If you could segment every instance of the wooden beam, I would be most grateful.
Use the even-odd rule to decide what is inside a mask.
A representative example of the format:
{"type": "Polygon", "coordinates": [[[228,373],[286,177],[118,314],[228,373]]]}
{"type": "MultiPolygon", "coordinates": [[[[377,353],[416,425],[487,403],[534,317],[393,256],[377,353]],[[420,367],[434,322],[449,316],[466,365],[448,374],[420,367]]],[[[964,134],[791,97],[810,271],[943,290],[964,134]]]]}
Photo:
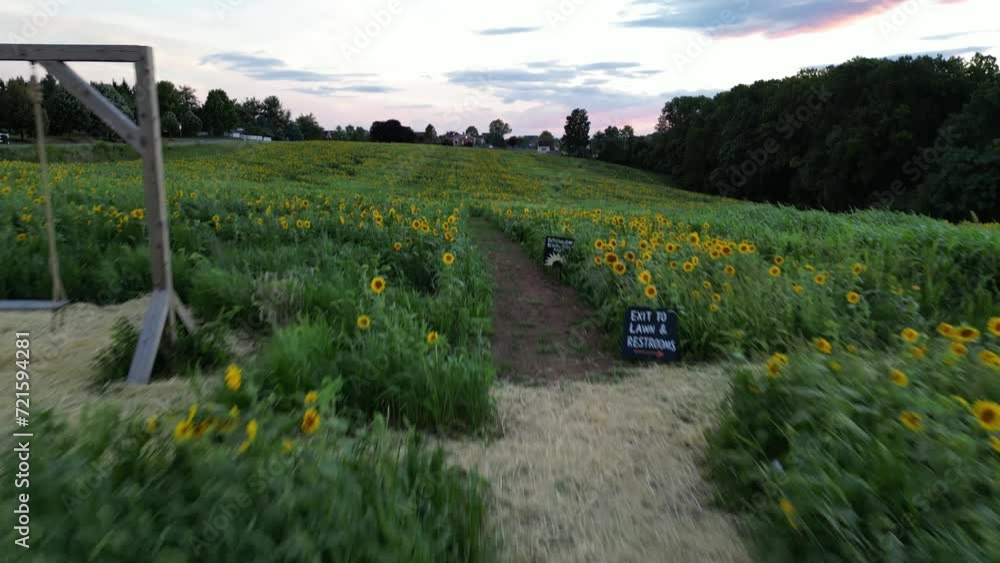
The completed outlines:
{"type": "Polygon", "coordinates": [[[132,360],[127,379],[128,383],[137,384],[146,384],[150,381],[153,368],[163,334],[168,321],[170,310],[170,292],[159,290],[153,293],[150,305],[146,312],[135,353],[132,360]]]}
{"type": "Polygon", "coordinates": [[[53,311],[58,310],[69,304],[69,301],[25,300],[0,300],[0,311],[53,311]]]}
{"type": "Polygon", "coordinates": [[[140,128],[95,88],[80,77],[64,63],[59,61],[44,60],[40,62],[64,87],[89,109],[107,124],[131,146],[142,155],[145,149],[140,140],[140,128]]]}
{"type": "Polygon", "coordinates": [[[142,51],[146,47],[123,45],[60,45],[56,44],[40,45],[0,44],[0,60],[51,61],[81,61],[104,62],[137,62],[142,56],[142,51]]]}
{"type": "MultiPolygon", "coordinates": [[[[135,62],[136,82],[135,89],[137,118],[140,131],[141,152],[143,159],[144,199],[150,247],[153,284],[154,291],[164,291],[173,296],[171,255],[169,233],[169,216],[166,202],[164,172],[160,131],[160,117],[158,111],[158,98],[152,49],[145,46],[139,60],[135,62]]],[[[174,315],[168,316],[168,343],[172,344],[175,340],[174,315]]]]}
{"type": "Polygon", "coordinates": [[[195,333],[198,329],[198,325],[193,315],[187,307],[183,303],[175,291],[172,294],[172,306],[174,311],[189,333],[195,333]]]}

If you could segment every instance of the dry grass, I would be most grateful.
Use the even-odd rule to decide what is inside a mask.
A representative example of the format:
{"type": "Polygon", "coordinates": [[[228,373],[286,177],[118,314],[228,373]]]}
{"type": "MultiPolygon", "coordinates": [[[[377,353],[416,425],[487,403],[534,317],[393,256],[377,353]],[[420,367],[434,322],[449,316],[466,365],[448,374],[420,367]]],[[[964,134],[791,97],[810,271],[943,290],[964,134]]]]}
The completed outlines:
{"type": "Polygon", "coordinates": [[[703,433],[710,423],[726,383],[721,368],[692,370],[676,367],[647,369],[624,381],[604,383],[569,382],[550,387],[499,386],[496,391],[504,428],[504,437],[492,442],[453,442],[446,445],[461,464],[476,468],[491,481],[496,497],[496,519],[510,560],[520,562],[746,562],[750,561],[731,518],[707,505],[711,494],[698,466],[705,444],[703,433]]]}
{"type": "MultiPolygon", "coordinates": [[[[188,379],[171,379],[155,382],[147,386],[116,384],[103,390],[93,385],[95,370],[92,364],[99,351],[110,343],[112,327],[117,319],[124,316],[138,325],[148,304],[147,297],[118,305],[103,307],[87,304],[74,304],[66,308],[54,318],[50,312],[0,312],[0,359],[6,366],[13,366],[15,332],[30,332],[31,413],[48,408],[70,418],[75,417],[83,407],[97,403],[120,406],[128,410],[153,413],[190,401],[195,394],[188,379]]],[[[14,398],[14,377],[5,377],[0,384],[0,393],[7,398],[14,398]]]]}

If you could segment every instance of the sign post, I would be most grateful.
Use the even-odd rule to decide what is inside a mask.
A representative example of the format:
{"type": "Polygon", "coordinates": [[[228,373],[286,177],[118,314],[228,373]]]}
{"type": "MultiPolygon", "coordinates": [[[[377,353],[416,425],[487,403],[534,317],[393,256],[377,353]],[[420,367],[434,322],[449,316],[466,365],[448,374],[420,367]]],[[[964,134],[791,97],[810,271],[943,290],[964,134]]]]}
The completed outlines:
{"type": "Polygon", "coordinates": [[[628,360],[671,362],[678,361],[680,357],[678,326],[678,315],[672,310],[655,310],[639,307],[631,307],[626,310],[622,350],[622,358],[628,360]]]}

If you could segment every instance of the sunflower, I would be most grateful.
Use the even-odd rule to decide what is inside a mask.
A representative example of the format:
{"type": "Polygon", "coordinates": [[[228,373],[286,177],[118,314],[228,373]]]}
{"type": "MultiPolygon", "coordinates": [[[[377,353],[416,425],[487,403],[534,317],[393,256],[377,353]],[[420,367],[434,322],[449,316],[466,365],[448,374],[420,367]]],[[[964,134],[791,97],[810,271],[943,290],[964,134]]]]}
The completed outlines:
{"type": "Polygon", "coordinates": [[[673,260],[670,260],[668,263],[668,267],[671,269],[676,269],[678,264],[677,265],[677,261],[673,260]]]}
{"type": "Polygon", "coordinates": [[[183,420],[176,425],[173,432],[173,437],[176,442],[183,442],[191,439],[194,435],[194,424],[189,420],[183,420]]]}
{"type": "Polygon", "coordinates": [[[942,322],[937,325],[936,329],[938,333],[942,336],[946,337],[950,337],[954,331],[954,327],[947,323],[942,322]]]}
{"type": "Polygon", "coordinates": [[[652,279],[652,276],[650,272],[645,270],[638,274],[638,279],[641,283],[649,285],[652,279]]]}
{"type": "Polygon", "coordinates": [[[449,252],[447,252],[443,255],[442,260],[442,262],[446,265],[450,266],[451,265],[455,262],[455,255],[449,252]]]}
{"type": "Polygon", "coordinates": [[[158,424],[157,417],[154,416],[147,418],[145,427],[147,432],[151,434],[154,433],[157,429],[158,424]]]}
{"type": "Polygon", "coordinates": [[[793,284],[792,287],[792,291],[798,295],[801,295],[804,291],[804,287],[798,284],[793,284]]]}
{"type": "Polygon", "coordinates": [[[853,275],[858,276],[864,271],[864,267],[863,265],[859,263],[855,263],[852,267],[851,271],[853,275]]]}
{"type": "Polygon", "coordinates": [[[782,498],[779,503],[780,508],[786,517],[789,524],[793,529],[798,530],[798,526],[795,519],[796,510],[789,500],[782,498]]]}
{"type": "Polygon", "coordinates": [[[996,432],[1000,431],[1000,404],[990,401],[978,401],[972,405],[972,410],[973,414],[981,426],[986,430],[990,432],[996,432]]]}
{"type": "Polygon", "coordinates": [[[892,370],[890,375],[891,377],[892,383],[899,387],[907,387],[909,384],[909,380],[906,374],[902,371],[898,369],[892,370]]]}
{"type": "Polygon", "coordinates": [[[1000,355],[988,350],[983,350],[979,352],[978,357],[983,364],[995,368],[1000,368],[1000,355]]]}
{"type": "Polygon", "coordinates": [[[300,427],[303,433],[310,435],[314,433],[319,427],[321,418],[318,412],[315,408],[309,408],[304,414],[300,427]]]}
{"type": "Polygon", "coordinates": [[[593,259],[594,265],[600,267],[603,263],[603,259],[599,256],[594,256],[593,259]]]}
{"type": "Polygon", "coordinates": [[[381,294],[385,290],[386,286],[386,280],[380,276],[376,276],[371,280],[370,285],[371,290],[377,295],[381,294]]]}
{"type": "Polygon", "coordinates": [[[916,342],[919,340],[920,336],[919,332],[911,328],[907,327],[901,332],[901,336],[904,341],[911,344],[916,342]]]}
{"type": "Polygon", "coordinates": [[[258,433],[258,424],[256,420],[257,419],[253,419],[247,423],[246,430],[247,436],[249,441],[252,442],[256,440],[258,433]]]}
{"type": "Polygon", "coordinates": [[[644,294],[649,298],[654,300],[657,296],[657,288],[653,285],[647,285],[644,290],[644,294]]]}
{"type": "Polygon", "coordinates": [[[967,326],[962,326],[953,332],[952,336],[955,341],[963,343],[970,343],[978,341],[981,335],[980,331],[975,328],[967,326]]]}
{"type": "Polygon", "coordinates": [[[616,262],[613,266],[614,272],[619,275],[623,275],[626,273],[627,269],[626,265],[622,262],[616,262]]]}
{"type": "Polygon", "coordinates": [[[916,359],[923,359],[926,355],[928,351],[926,347],[913,347],[910,351],[911,356],[916,359]]]}
{"type": "Polygon", "coordinates": [[[618,258],[616,254],[612,252],[607,252],[604,257],[604,262],[610,265],[613,265],[618,262],[618,258]]]}
{"type": "Polygon", "coordinates": [[[304,400],[304,405],[310,405],[315,403],[318,399],[318,391],[310,391],[305,395],[304,400]]]}
{"type": "Polygon", "coordinates": [[[847,352],[852,354],[857,352],[857,346],[852,344],[848,344],[845,348],[847,352]]]}
{"type": "Polygon", "coordinates": [[[949,347],[950,352],[955,356],[960,357],[965,357],[968,353],[968,347],[963,344],[959,342],[952,342],[949,347]]]}
{"type": "Polygon", "coordinates": [[[242,382],[242,371],[236,364],[230,364],[227,368],[225,375],[225,381],[227,388],[233,391],[237,391],[240,389],[242,382]]]}
{"type": "Polygon", "coordinates": [[[731,265],[726,265],[724,269],[725,274],[731,277],[735,275],[736,271],[735,267],[731,265]]]}
{"type": "Polygon", "coordinates": [[[282,450],[284,454],[289,455],[294,452],[294,442],[286,438],[282,440],[282,450]]]}
{"type": "Polygon", "coordinates": [[[782,256],[775,256],[773,260],[774,264],[777,266],[781,266],[784,264],[785,260],[782,256]]]}
{"type": "Polygon", "coordinates": [[[395,242],[393,245],[393,249],[398,252],[399,251],[401,250],[403,246],[401,242],[395,242]]]}
{"type": "Polygon", "coordinates": [[[367,315],[361,315],[357,317],[356,324],[357,328],[363,331],[367,331],[371,326],[371,318],[367,315]]]}
{"type": "Polygon", "coordinates": [[[692,298],[696,299],[700,299],[701,297],[701,292],[697,290],[693,290],[691,293],[692,298]]]}
{"type": "Polygon", "coordinates": [[[426,340],[427,344],[432,345],[436,344],[440,337],[439,333],[435,331],[430,331],[426,336],[426,340]]]}
{"type": "Polygon", "coordinates": [[[709,306],[709,311],[713,313],[718,312],[719,310],[719,306],[715,303],[711,303],[709,306]]]}
{"type": "Polygon", "coordinates": [[[846,299],[849,304],[856,304],[860,302],[861,298],[860,294],[854,291],[847,292],[846,299]]]}
{"type": "Polygon", "coordinates": [[[635,253],[631,251],[627,251],[624,256],[626,260],[630,262],[634,262],[636,258],[635,253]]]}
{"type": "Polygon", "coordinates": [[[899,419],[902,423],[905,426],[910,430],[915,432],[923,430],[924,426],[922,416],[912,411],[907,410],[900,413],[899,419]]]}
{"type": "Polygon", "coordinates": [[[713,293],[711,297],[714,302],[720,302],[722,298],[721,294],[717,293],[713,293]]]}
{"type": "Polygon", "coordinates": [[[693,271],[695,267],[695,265],[690,262],[685,262],[683,265],[683,271],[687,273],[689,273],[693,271]]]}
{"type": "Polygon", "coordinates": [[[987,325],[989,332],[996,336],[1000,336],[1000,317],[993,317],[988,321],[987,325]]]}
{"type": "Polygon", "coordinates": [[[828,355],[831,355],[833,351],[833,346],[829,341],[824,338],[819,338],[814,341],[814,345],[818,351],[828,355]]]}
{"type": "Polygon", "coordinates": [[[826,284],[827,278],[824,274],[817,274],[813,279],[814,283],[821,286],[826,284]]]}

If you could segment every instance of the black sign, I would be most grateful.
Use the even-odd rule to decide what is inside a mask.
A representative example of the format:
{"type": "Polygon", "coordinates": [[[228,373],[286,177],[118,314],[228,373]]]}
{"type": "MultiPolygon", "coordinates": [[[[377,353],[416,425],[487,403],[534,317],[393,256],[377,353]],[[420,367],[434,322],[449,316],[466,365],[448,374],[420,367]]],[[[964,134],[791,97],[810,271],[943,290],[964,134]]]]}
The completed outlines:
{"type": "Polygon", "coordinates": [[[568,259],[568,255],[572,249],[575,243],[574,239],[550,236],[545,238],[545,244],[543,262],[545,266],[564,265],[568,259]]]}
{"type": "Polygon", "coordinates": [[[675,312],[667,310],[653,310],[646,308],[631,307],[626,311],[624,336],[622,342],[622,357],[627,360],[661,361],[665,362],[676,361],[680,358],[679,348],[678,317],[675,312]]]}

